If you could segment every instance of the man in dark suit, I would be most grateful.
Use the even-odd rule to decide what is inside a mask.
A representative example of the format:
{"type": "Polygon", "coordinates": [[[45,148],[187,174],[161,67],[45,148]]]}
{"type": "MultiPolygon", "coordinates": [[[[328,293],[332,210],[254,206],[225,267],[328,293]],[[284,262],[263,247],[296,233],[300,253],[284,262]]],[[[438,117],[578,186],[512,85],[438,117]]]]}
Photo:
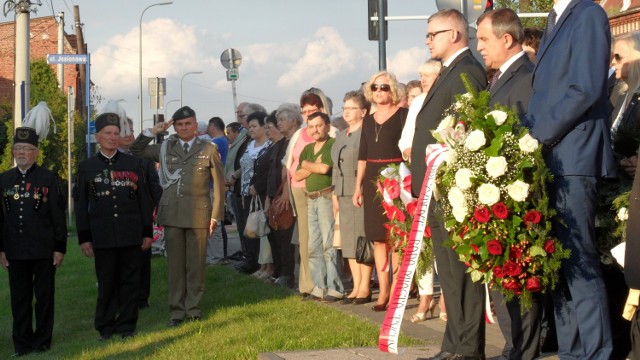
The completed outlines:
{"type": "Polygon", "coordinates": [[[62,263],[66,252],[67,232],[65,217],[66,202],[61,193],[59,183],[55,174],[47,169],[36,164],[39,152],[38,147],[38,136],[33,128],[21,127],[15,130],[12,152],[17,166],[0,174],[0,192],[2,196],[2,209],[0,209],[0,266],[8,271],[13,325],[12,335],[16,357],[33,352],[44,352],[50,349],[54,324],[55,273],[62,263]],[[35,311],[35,329],[32,325],[35,311]]]}
{"type": "MultiPolygon", "coordinates": [[[[486,87],[486,76],[483,68],[473,56],[468,47],[467,22],[464,16],[457,10],[443,10],[429,17],[426,43],[433,58],[441,60],[443,64],[443,69],[427,96],[413,126],[407,124],[403,130],[402,139],[412,138],[411,148],[400,149],[407,158],[410,153],[413,177],[412,190],[417,197],[420,193],[426,168],[424,158],[427,145],[437,143],[429,131],[437,127],[443,117],[443,113],[455,102],[455,96],[466,92],[460,76],[465,73],[476,90],[486,87]]],[[[435,213],[435,202],[431,202],[428,221],[431,228],[435,254],[443,292],[446,296],[446,303],[448,319],[441,350],[433,359],[448,359],[455,356],[462,358],[479,359],[484,358],[485,325],[484,318],[484,286],[479,283],[474,283],[466,273],[466,266],[460,261],[454,250],[441,246],[449,234],[435,213]]]]}
{"type": "Polygon", "coordinates": [[[599,179],[614,176],[615,168],[611,147],[607,109],[607,77],[611,44],[609,23],[606,14],[600,6],[589,0],[556,0],[540,47],[532,81],[533,91],[525,123],[534,137],[542,143],[545,159],[554,177],[549,187],[551,204],[557,211],[557,219],[554,223],[554,230],[563,246],[571,251],[571,257],[562,263],[560,281],[553,294],[560,358],[608,359],[613,351],[606,291],[599,264],[599,257],[594,245],[596,200],[599,179]]]}
{"type": "MultiPolygon", "coordinates": [[[[633,221],[639,218],[640,212],[640,167],[636,167],[632,190],[631,191],[629,200],[628,217],[626,232],[626,243],[624,267],[624,271],[626,283],[631,289],[627,303],[633,303],[638,304],[640,299],[640,262],[637,261],[637,254],[640,253],[640,221],[633,221]]],[[[632,349],[627,358],[632,359],[637,359],[640,355],[640,311],[636,308],[631,318],[631,343],[632,349]]]]}
{"type": "MultiPolygon", "coordinates": [[[[534,66],[522,48],[524,33],[520,19],[512,9],[499,9],[485,13],[477,19],[477,27],[478,51],[482,56],[487,67],[496,71],[490,82],[489,91],[491,95],[490,108],[497,104],[515,109],[522,120],[526,112],[532,91],[531,80],[534,66]]],[[[503,350],[503,358],[512,360],[525,359],[533,359],[539,357],[540,329],[540,319],[541,311],[539,294],[533,294],[532,308],[525,313],[521,313],[520,302],[516,298],[504,304],[504,297],[500,291],[493,290],[492,295],[500,328],[505,338],[505,346],[503,350]]]]}

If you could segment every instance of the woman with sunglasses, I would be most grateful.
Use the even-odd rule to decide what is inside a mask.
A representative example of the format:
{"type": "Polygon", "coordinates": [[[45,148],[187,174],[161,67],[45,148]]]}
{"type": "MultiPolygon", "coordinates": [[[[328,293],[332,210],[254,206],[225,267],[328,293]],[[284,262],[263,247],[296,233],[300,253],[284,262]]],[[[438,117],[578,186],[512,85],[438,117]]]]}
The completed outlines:
{"type": "Polygon", "coordinates": [[[385,311],[390,295],[389,255],[391,252],[394,273],[397,269],[398,260],[387,240],[387,231],[384,225],[388,220],[382,207],[381,200],[376,194],[376,183],[380,170],[387,167],[391,164],[397,164],[403,161],[401,153],[397,145],[400,138],[408,110],[398,106],[402,96],[398,89],[398,81],[393,73],[382,71],[374,74],[365,85],[364,92],[366,99],[376,106],[376,110],[373,114],[367,115],[363,121],[354,194],[352,198],[354,206],[364,208],[365,235],[367,239],[374,242],[374,251],[375,263],[379,284],[379,293],[376,305],[372,307],[372,311],[385,311]]]}

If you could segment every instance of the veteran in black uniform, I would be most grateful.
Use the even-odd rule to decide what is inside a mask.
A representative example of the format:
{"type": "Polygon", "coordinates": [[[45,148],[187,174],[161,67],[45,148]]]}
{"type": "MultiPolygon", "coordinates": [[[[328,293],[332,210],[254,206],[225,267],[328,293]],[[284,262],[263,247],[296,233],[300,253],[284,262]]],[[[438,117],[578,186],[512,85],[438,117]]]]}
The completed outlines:
{"type": "Polygon", "coordinates": [[[138,299],[140,278],[140,250],[150,248],[152,240],[152,223],[149,194],[140,159],[118,151],[118,143],[121,123],[119,116],[113,113],[103,113],[96,118],[96,139],[101,148],[97,155],[79,164],[75,195],[75,208],[78,237],[81,249],[85,256],[95,259],[95,269],[98,282],[98,296],[96,308],[94,326],[100,334],[100,340],[105,340],[116,334],[125,337],[134,336],[138,315],[138,299]]]}
{"type": "Polygon", "coordinates": [[[65,220],[65,203],[55,174],[50,171],[35,164],[38,154],[38,136],[33,128],[16,128],[12,152],[18,166],[0,174],[0,191],[2,195],[2,210],[0,214],[0,265],[8,271],[13,319],[13,339],[16,357],[32,352],[42,352],[48,350],[51,346],[54,315],[55,271],[62,264],[66,250],[67,232],[65,220]],[[36,326],[34,331],[32,326],[33,318],[32,302],[34,293],[36,298],[35,307],[36,326]]]}

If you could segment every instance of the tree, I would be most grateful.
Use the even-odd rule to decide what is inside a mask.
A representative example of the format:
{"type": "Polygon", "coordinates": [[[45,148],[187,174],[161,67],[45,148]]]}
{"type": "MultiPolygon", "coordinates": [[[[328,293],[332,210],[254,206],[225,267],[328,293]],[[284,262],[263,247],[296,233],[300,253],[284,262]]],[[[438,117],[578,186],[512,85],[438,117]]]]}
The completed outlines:
{"type": "MultiPolygon", "coordinates": [[[[547,12],[551,10],[554,4],[553,0],[522,0],[518,1],[512,0],[495,0],[494,9],[503,8],[509,8],[517,12],[523,13],[542,12],[547,12]]],[[[523,27],[535,27],[544,30],[546,23],[546,18],[522,18],[523,27]]]]}

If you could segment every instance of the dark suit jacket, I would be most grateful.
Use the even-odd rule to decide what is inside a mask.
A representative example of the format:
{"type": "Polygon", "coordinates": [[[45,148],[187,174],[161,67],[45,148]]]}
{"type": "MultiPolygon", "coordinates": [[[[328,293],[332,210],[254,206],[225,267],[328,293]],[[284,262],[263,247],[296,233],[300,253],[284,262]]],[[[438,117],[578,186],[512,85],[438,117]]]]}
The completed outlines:
{"type": "Polygon", "coordinates": [[[537,62],[532,81],[533,92],[525,125],[531,129],[531,135],[545,145],[545,159],[553,175],[576,175],[602,177],[615,177],[615,166],[610,141],[607,108],[608,101],[607,82],[610,52],[610,30],[607,16],[600,6],[589,0],[573,0],[564,11],[546,40],[541,44],[537,57],[537,62]],[[589,40],[575,42],[576,38],[589,40]]]}
{"type": "Polygon", "coordinates": [[[492,97],[489,104],[490,108],[497,104],[511,108],[516,111],[522,121],[526,114],[529,102],[532,92],[531,81],[534,65],[525,54],[512,63],[510,66],[489,91],[492,97]]]}
{"type": "MultiPolygon", "coordinates": [[[[620,157],[630,157],[637,154],[640,137],[640,106],[639,101],[640,93],[636,93],[631,98],[620,120],[617,130],[613,136],[613,147],[614,153],[620,157]]],[[[624,95],[620,103],[613,111],[611,117],[611,124],[612,126],[624,101],[624,95]]]]}
{"type": "Polygon", "coordinates": [[[640,221],[636,221],[640,216],[640,165],[636,169],[632,190],[630,195],[628,213],[628,219],[626,232],[625,266],[624,271],[626,282],[630,288],[640,289],[640,263],[637,259],[637,256],[640,252],[640,221]]]}
{"type": "Polygon", "coordinates": [[[444,113],[455,101],[455,95],[462,94],[466,92],[460,76],[465,73],[473,86],[477,89],[485,89],[487,82],[483,66],[474,57],[469,49],[462,53],[447,67],[441,73],[429,91],[417,116],[411,151],[412,191],[415,196],[419,196],[426,170],[425,153],[426,145],[438,143],[429,131],[436,128],[442,119],[444,113]]]}

